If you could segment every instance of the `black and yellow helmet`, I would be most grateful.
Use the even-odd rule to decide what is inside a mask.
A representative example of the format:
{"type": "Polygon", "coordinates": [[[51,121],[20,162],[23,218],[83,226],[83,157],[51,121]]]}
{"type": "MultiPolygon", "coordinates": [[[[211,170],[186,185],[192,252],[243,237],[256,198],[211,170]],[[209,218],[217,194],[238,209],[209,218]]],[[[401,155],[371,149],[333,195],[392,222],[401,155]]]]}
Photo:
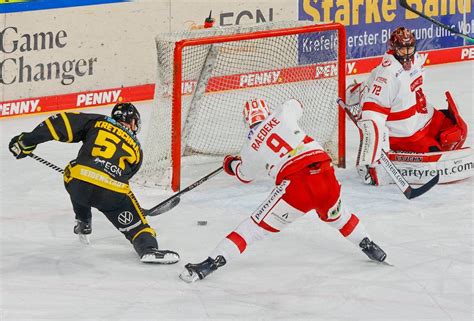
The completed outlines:
{"type": "Polygon", "coordinates": [[[141,125],[140,114],[135,106],[131,103],[118,103],[112,108],[111,116],[114,120],[132,125],[134,119],[135,121],[135,129],[131,130],[136,134],[140,131],[141,125]]]}

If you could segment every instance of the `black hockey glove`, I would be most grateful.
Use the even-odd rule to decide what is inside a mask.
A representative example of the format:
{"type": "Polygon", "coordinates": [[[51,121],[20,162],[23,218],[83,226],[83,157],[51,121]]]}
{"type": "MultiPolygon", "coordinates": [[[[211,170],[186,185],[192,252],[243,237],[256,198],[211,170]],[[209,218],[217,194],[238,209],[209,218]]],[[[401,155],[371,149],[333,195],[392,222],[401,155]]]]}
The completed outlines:
{"type": "Polygon", "coordinates": [[[25,146],[22,140],[24,133],[21,134],[16,136],[12,138],[9,144],[9,149],[14,156],[15,158],[20,159],[25,157],[29,154],[33,152],[37,145],[27,146],[25,146]]]}

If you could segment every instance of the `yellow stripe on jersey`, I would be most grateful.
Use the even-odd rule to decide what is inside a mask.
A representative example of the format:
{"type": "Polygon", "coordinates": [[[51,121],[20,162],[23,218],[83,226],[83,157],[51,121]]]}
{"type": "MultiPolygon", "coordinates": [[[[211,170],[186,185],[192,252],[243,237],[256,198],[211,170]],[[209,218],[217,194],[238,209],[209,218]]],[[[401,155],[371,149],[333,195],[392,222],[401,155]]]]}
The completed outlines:
{"type": "Polygon", "coordinates": [[[147,227],[143,229],[138,232],[132,237],[132,241],[136,239],[140,234],[145,233],[149,233],[155,237],[156,237],[156,233],[155,230],[150,227],[147,227]]]}
{"type": "Polygon", "coordinates": [[[64,112],[60,114],[64,122],[68,137],[68,138],[67,142],[69,143],[73,141],[73,135],[71,126],[68,118],[66,114],[64,112]]]}
{"type": "Polygon", "coordinates": [[[135,197],[133,193],[129,191],[128,196],[130,198],[135,209],[139,215],[140,218],[143,223],[144,224],[148,224],[148,223],[143,213],[143,211],[141,207],[139,206],[138,202],[135,197]]]}
{"type": "Polygon", "coordinates": [[[93,168],[82,165],[76,165],[72,167],[67,166],[69,170],[65,170],[65,174],[64,178],[67,183],[72,178],[74,178],[103,188],[109,190],[124,194],[128,194],[130,191],[129,185],[118,181],[114,179],[107,174],[93,168]]]}
{"type": "Polygon", "coordinates": [[[45,122],[52,136],[55,140],[59,141],[60,139],[51,122],[49,118],[45,120],[45,122]]]}

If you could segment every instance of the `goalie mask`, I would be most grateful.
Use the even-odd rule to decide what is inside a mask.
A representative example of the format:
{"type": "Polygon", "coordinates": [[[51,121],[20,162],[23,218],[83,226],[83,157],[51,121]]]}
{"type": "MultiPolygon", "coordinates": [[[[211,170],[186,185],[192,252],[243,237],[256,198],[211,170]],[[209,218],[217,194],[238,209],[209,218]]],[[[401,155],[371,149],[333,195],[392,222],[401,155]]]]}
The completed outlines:
{"type": "Polygon", "coordinates": [[[412,32],[404,27],[399,27],[393,31],[390,37],[389,42],[389,48],[393,53],[394,57],[400,62],[405,70],[410,70],[414,57],[416,50],[416,40],[412,32]]]}
{"type": "Polygon", "coordinates": [[[255,124],[259,123],[267,118],[270,114],[270,110],[266,102],[262,99],[253,99],[246,102],[243,112],[244,119],[246,123],[250,127],[254,126],[255,124]]]}
{"type": "Polygon", "coordinates": [[[135,106],[131,103],[119,103],[114,106],[110,116],[116,121],[129,124],[131,127],[132,132],[136,135],[140,131],[141,125],[140,115],[138,111],[135,106]]]}

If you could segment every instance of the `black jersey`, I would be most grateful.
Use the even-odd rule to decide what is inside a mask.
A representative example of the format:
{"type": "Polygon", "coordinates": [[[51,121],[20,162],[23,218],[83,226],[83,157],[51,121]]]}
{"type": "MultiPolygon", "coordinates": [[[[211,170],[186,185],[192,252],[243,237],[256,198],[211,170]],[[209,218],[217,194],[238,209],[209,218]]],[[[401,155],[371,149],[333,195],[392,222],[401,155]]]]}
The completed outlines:
{"type": "Polygon", "coordinates": [[[85,166],[98,172],[107,174],[112,179],[122,183],[128,184],[129,179],[138,171],[142,163],[142,151],[139,142],[134,134],[129,129],[107,116],[97,114],[75,113],[61,113],[50,117],[38,125],[32,132],[24,134],[22,138],[25,145],[29,146],[39,144],[47,141],[54,140],[71,143],[82,142],[83,144],[77,156],[73,163],[85,166]]]}

